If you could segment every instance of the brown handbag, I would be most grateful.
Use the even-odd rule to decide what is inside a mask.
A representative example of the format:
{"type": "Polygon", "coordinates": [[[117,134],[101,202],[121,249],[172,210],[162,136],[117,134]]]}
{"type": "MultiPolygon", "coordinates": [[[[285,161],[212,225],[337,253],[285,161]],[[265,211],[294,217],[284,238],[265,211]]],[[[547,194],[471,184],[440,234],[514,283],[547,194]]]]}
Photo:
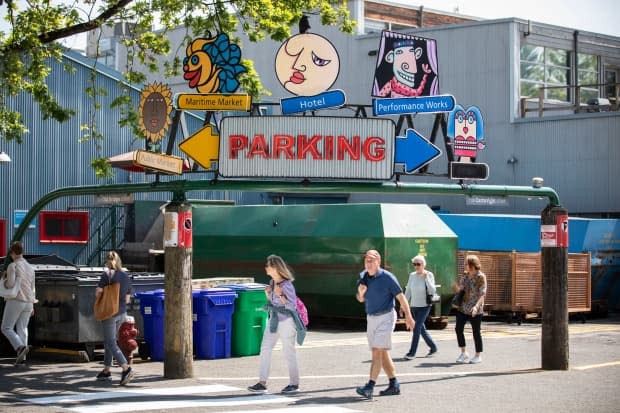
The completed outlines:
{"type": "Polygon", "coordinates": [[[120,281],[119,283],[111,283],[103,287],[102,293],[97,297],[96,297],[93,310],[95,319],[101,321],[111,318],[118,313],[119,309],[120,281]]]}

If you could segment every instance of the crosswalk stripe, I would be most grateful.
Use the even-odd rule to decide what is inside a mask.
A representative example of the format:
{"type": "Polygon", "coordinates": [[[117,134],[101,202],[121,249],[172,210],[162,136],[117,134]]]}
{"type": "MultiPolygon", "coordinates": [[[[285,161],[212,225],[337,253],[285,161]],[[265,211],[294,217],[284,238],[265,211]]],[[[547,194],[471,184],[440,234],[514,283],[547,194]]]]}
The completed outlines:
{"type": "Polygon", "coordinates": [[[99,404],[86,406],[64,407],[66,409],[79,413],[117,413],[121,412],[155,410],[204,407],[212,407],[221,408],[227,406],[236,406],[266,404],[285,403],[289,403],[295,400],[287,397],[266,394],[268,395],[233,397],[227,397],[219,399],[214,398],[207,400],[173,400],[167,401],[163,400],[145,401],[134,401],[105,404],[99,404]]]}
{"type": "Polygon", "coordinates": [[[239,387],[216,384],[208,385],[161,388],[137,389],[87,393],[71,393],[58,396],[29,398],[23,401],[34,404],[53,406],[80,413],[118,413],[122,412],[202,407],[210,407],[221,408],[225,406],[236,406],[283,403],[289,403],[295,400],[286,396],[268,394],[262,395],[253,395],[230,397],[224,396],[220,397],[216,396],[201,398],[205,394],[240,391],[239,387]],[[133,400],[108,403],[102,401],[120,398],[133,400]],[[167,396],[176,396],[174,400],[161,400],[167,396]],[[138,400],[140,399],[151,398],[158,395],[158,400],[138,400]],[[192,396],[185,399],[176,398],[181,396],[192,396]]]}
{"type": "Polygon", "coordinates": [[[25,399],[25,401],[35,404],[73,403],[82,401],[111,399],[115,398],[138,397],[144,397],[152,395],[179,395],[213,393],[229,391],[236,391],[241,390],[237,387],[215,384],[217,385],[188,386],[182,387],[158,388],[123,390],[102,392],[82,393],[74,393],[57,396],[25,399]]]}

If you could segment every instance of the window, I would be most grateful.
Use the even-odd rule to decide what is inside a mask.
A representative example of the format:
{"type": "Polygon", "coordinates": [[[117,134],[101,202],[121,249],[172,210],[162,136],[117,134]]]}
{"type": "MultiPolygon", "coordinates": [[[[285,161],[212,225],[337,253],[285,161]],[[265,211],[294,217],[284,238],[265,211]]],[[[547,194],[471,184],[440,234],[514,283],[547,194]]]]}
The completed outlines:
{"type": "Polygon", "coordinates": [[[580,103],[586,103],[591,99],[599,98],[599,88],[595,86],[588,87],[587,85],[595,85],[599,83],[598,78],[599,68],[597,56],[578,53],[578,84],[587,86],[580,88],[580,103]]]}
{"type": "Polygon", "coordinates": [[[605,82],[607,86],[605,88],[605,98],[616,100],[617,96],[616,90],[617,86],[613,84],[617,83],[620,78],[620,69],[615,69],[611,67],[605,69],[605,82]]]}
{"type": "MultiPolygon", "coordinates": [[[[570,85],[570,55],[569,51],[565,50],[533,45],[522,45],[520,52],[520,70],[521,74],[520,87],[520,94],[524,97],[537,97],[539,92],[539,87],[558,86],[570,85]]],[[[545,89],[544,99],[553,99],[563,101],[569,101],[570,95],[569,88],[555,88],[551,89],[545,89]]]]}
{"type": "Polygon", "coordinates": [[[89,234],[89,216],[88,212],[72,211],[74,212],[54,211],[42,211],[39,215],[40,224],[39,229],[40,243],[87,243],[89,234]]]}

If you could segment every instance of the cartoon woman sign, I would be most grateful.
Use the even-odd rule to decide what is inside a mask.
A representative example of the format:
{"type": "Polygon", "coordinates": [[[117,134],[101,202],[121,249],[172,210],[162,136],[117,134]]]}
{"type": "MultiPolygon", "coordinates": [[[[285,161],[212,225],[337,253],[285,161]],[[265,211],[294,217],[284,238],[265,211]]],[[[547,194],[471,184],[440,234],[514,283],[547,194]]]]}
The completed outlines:
{"type": "Polygon", "coordinates": [[[383,30],[378,54],[373,87],[371,95],[375,97],[387,97],[392,98],[426,96],[439,95],[437,53],[435,40],[422,38],[383,30]]]}
{"type": "Polygon", "coordinates": [[[474,106],[464,109],[463,106],[457,104],[448,116],[447,125],[447,135],[452,141],[453,151],[454,157],[469,158],[475,158],[477,155],[477,151],[485,148],[484,131],[484,124],[482,115],[478,107],[474,106]]]}
{"type": "Polygon", "coordinates": [[[338,76],[340,67],[338,54],[332,43],[324,37],[313,33],[302,33],[291,37],[283,43],[276,54],[275,67],[277,77],[282,86],[291,93],[298,96],[313,96],[326,91],[333,85],[338,76]]]}

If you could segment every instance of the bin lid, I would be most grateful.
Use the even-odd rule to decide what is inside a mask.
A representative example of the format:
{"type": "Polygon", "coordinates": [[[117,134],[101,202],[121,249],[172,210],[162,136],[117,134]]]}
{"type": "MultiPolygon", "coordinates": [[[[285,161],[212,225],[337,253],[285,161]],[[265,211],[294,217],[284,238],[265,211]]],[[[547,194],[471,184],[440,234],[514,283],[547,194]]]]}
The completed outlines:
{"type": "Polygon", "coordinates": [[[241,283],[237,284],[231,284],[221,285],[220,287],[230,288],[230,289],[238,291],[255,290],[265,290],[267,286],[266,284],[256,283],[241,283]]]}
{"type": "Polygon", "coordinates": [[[199,295],[203,296],[204,295],[232,295],[237,296],[233,289],[224,287],[211,287],[213,288],[208,288],[199,290],[199,295]]]}
{"type": "Polygon", "coordinates": [[[165,296],[165,290],[163,289],[158,289],[156,290],[144,291],[135,293],[134,295],[139,298],[139,297],[144,296],[151,296],[155,295],[160,296],[165,296]]]}
{"type": "Polygon", "coordinates": [[[212,305],[217,306],[230,306],[234,304],[237,294],[233,293],[231,294],[225,294],[227,295],[222,294],[206,295],[205,297],[212,305]]]}

